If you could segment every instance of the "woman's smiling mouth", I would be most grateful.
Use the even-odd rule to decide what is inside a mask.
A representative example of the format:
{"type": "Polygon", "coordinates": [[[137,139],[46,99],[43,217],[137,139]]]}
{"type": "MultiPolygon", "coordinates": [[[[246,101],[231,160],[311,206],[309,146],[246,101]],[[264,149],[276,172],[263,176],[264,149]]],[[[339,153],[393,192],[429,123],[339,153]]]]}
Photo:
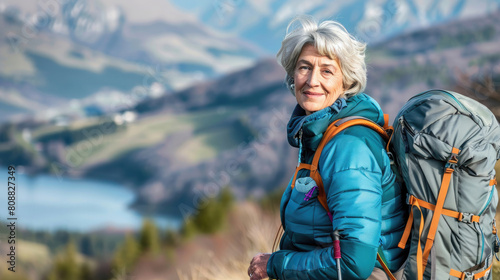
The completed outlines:
{"type": "Polygon", "coordinates": [[[322,93],[315,92],[309,91],[305,91],[302,93],[308,97],[319,97],[325,95],[322,93]]]}

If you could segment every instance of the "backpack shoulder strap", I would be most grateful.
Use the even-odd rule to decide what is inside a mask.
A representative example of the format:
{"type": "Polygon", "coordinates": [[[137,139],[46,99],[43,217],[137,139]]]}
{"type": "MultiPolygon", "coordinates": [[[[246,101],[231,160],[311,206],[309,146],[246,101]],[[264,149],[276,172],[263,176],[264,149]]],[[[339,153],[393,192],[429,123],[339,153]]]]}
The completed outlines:
{"type": "MultiPolygon", "coordinates": [[[[292,188],[294,187],[295,181],[299,169],[310,169],[310,177],[317,183],[318,189],[318,200],[329,215],[330,220],[332,220],[331,213],[327,204],[326,194],[324,188],[321,176],[318,170],[318,166],[321,153],[327,143],[338,134],[349,127],[359,125],[367,127],[377,132],[387,143],[387,149],[389,148],[390,136],[393,129],[388,124],[388,115],[384,115],[384,119],[385,123],[383,127],[372,121],[363,117],[355,116],[340,119],[330,124],[325,132],[319,145],[315,152],[312,163],[310,164],[301,164],[297,167],[292,184],[292,188]]],[[[391,280],[396,280],[396,279],[391,272],[388,267],[382,253],[379,247],[379,252],[377,252],[377,259],[380,263],[386,273],[391,280]]]]}
{"type": "MultiPolygon", "coordinates": [[[[325,145],[335,136],[348,127],[359,125],[367,127],[377,132],[384,140],[387,144],[386,149],[389,153],[389,145],[392,134],[393,128],[388,125],[388,115],[384,113],[384,126],[382,127],[376,123],[368,119],[362,117],[354,116],[338,120],[330,125],[324,135],[315,153],[312,164],[313,166],[317,167],[321,153],[325,145]]],[[[315,180],[318,185],[318,199],[331,218],[331,216],[326,199],[326,195],[321,177],[316,167],[313,175],[312,169],[310,177],[315,180]]],[[[377,255],[377,260],[381,265],[388,277],[392,280],[397,280],[389,269],[380,246],[377,255]]]]}
{"type": "Polygon", "coordinates": [[[327,203],[324,187],[321,176],[318,170],[318,166],[321,153],[325,146],[331,139],[344,130],[349,127],[359,125],[367,127],[379,133],[386,142],[389,142],[390,137],[386,130],[390,131],[393,127],[388,126],[388,116],[384,114],[385,125],[382,127],[376,123],[366,118],[357,116],[353,116],[337,120],[329,125],[324,134],[321,141],[316,150],[311,164],[301,163],[296,169],[292,182],[291,188],[294,188],[296,177],[299,170],[304,169],[310,170],[310,177],[318,184],[318,200],[328,213],[330,213],[327,203]]]}
{"type": "Polygon", "coordinates": [[[368,119],[361,117],[352,116],[354,117],[351,117],[340,119],[336,121],[329,125],[323,136],[321,141],[314,155],[313,160],[311,164],[311,168],[310,177],[315,180],[318,186],[318,199],[327,212],[330,212],[327,204],[325,191],[321,176],[319,173],[318,168],[319,161],[322,151],[328,142],[338,134],[344,130],[352,126],[357,126],[359,125],[367,127],[379,133],[386,142],[389,141],[389,136],[383,127],[368,119]]]}

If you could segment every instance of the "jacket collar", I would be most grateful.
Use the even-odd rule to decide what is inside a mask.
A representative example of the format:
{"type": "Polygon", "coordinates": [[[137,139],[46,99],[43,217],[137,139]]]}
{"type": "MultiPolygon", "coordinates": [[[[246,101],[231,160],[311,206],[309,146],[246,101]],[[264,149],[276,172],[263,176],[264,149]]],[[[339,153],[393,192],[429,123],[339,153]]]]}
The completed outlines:
{"type": "Polygon", "coordinates": [[[323,135],[330,123],[338,119],[350,116],[361,116],[372,120],[380,125],[384,125],[384,119],[382,111],[376,101],[364,93],[360,93],[347,99],[340,98],[332,105],[314,113],[308,116],[306,115],[304,110],[297,104],[287,125],[288,141],[291,146],[299,147],[299,131],[302,131],[302,143],[303,147],[314,151],[319,144],[323,135]]]}
{"type": "MultiPolygon", "coordinates": [[[[299,147],[299,139],[298,134],[301,129],[305,139],[316,142],[318,137],[321,140],[323,133],[331,122],[332,117],[338,114],[341,110],[347,106],[346,100],[343,98],[339,98],[332,105],[309,115],[306,115],[305,110],[303,109],[297,104],[291,117],[287,127],[289,144],[295,147],[299,147]]],[[[310,145],[304,145],[307,147],[310,145]]]]}

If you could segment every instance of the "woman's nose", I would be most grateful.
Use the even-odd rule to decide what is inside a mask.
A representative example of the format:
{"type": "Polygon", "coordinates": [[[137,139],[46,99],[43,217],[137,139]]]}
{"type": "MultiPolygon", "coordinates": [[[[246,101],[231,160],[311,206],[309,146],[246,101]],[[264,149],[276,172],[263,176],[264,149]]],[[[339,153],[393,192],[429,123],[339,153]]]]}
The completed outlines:
{"type": "Polygon", "coordinates": [[[319,85],[319,75],[320,73],[314,69],[311,72],[310,70],[309,76],[307,80],[307,84],[311,87],[313,87],[319,85]]]}

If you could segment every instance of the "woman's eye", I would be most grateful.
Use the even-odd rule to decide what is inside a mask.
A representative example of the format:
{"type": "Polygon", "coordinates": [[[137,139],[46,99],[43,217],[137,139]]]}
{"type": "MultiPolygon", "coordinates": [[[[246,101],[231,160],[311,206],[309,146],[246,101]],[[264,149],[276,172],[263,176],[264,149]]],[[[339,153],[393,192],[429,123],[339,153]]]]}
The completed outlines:
{"type": "Polygon", "coordinates": [[[299,66],[297,72],[301,75],[305,75],[310,71],[310,67],[308,66],[299,66]]]}

